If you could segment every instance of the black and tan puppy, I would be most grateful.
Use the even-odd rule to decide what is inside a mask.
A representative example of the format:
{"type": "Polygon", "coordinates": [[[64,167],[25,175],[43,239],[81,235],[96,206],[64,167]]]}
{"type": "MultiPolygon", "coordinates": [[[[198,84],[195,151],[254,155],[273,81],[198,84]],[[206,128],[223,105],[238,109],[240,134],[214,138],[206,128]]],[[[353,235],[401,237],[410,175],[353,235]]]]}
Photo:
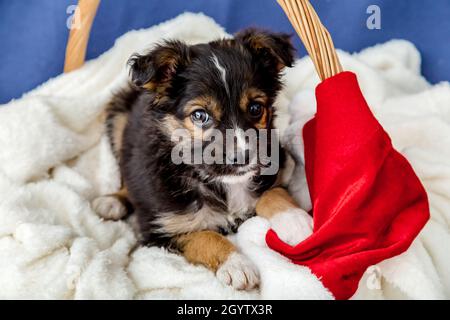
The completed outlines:
{"type": "MultiPolygon", "coordinates": [[[[226,130],[259,132],[263,129],[272,129],[275,111],[273,104],[281,87],[280,74],[283,68],[293,63],[293,48],[287,35],[254,30],[246,30],[229,39],[189,46],[179,41],[168,41],[155,47],[147,54],[133,56],[130,60],[131,86],[116,96],[109,106],[106,123],[108,133],[114,152],[119,160],[124,187],[118,194],[102,196],[94,201],[93,205],[98,214],[105,218],[118,219],[124,217],[131,208],[136,216],[143,244],[162,246],[181,253],[191,262],[204,265],[215,271],[220,280],[239,289],[250,289],[258,284],[258,273],[251,263],[223,236],[235,230],[241,222],[254,215],[256,202],[262,193],[274,185],[279,177],[278,172],[262,175],[261,170],[268,163],[262,164],[255,155],[257,148],[241,141],[239,134],[233,139],[239,146],[230,150],[224,147],[228,142],[208,139],[213,131],[226,134],[226,130]],[[174,163],[173,152],[176,142],[173,138],[174,132],[181,129],[185,131],[195,140],[200,140],[202,148],[215,143],[217,152],[227,160],[222,163],[174,163]],[[238,151],[243,151],[245,163],[237,162],[238,151]]],[[[281,150],[271,150],[271,139],[266,142],[271,153],[281,150]]],[[[283,164],[284,155],[281,151],[279,161],[283,164]]]]}

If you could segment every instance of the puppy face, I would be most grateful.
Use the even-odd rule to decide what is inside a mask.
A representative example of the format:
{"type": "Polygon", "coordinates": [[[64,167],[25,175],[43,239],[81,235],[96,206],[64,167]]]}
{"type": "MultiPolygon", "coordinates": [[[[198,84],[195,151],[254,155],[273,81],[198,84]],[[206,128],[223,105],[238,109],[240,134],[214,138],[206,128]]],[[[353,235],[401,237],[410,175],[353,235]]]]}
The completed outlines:
{"type": "MultiPolygon", "coordinates": [[[[178,41],[168,41],[156,47],[148,55],[136,55],[130,59],[132,81],[137,86],[154,94],[156,103],[152,108],[162,112],[161,129],[167,136],[173,136],[176,131],[181,130],[188,133],[190,139],[188,145],[194,155],[199,147],[204,155],[210,155],[214,161],[192,161],[202,175],[211,176],[243,175],[259,166],[257,152],[262,129],[272,130],[275,110],[273,104],[277,94],[281,87],[280,72],[286,66],[291,66],[293,62],[293,48],[287,35],[254,30],[246,30],[236,35],[235,39],[215,41],[207,44],[188,46],[178,41]]],[[[265,139],[264,143],[270,145],[270,139],[265,139]]]]}

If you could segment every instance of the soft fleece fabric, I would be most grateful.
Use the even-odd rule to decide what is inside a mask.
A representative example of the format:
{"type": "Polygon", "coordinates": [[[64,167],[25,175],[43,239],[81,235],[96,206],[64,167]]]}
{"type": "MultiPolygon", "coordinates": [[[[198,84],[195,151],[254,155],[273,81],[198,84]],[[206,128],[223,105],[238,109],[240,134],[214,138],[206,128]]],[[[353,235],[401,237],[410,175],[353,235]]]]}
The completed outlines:
{"type": "MultiPolygon", "coordinates": [[[[0,107],[0,298],[95,299],[209,298],[334,299],[332,295],[307,267],[296,265],[267,247],[264,239],[271,223],[259,217],[247,220],[232,239],[257,266],[261,274],[261,289],[250,292],[239,292],[220,284],[211,272],[202,267],[188,264],[182,257],[169,253],[162,249],[137,247],[134,233],[125,222],[101,221],[92,210],[89,202],[96,196],[118,190],[120,181],[118,169],[104,136],[101,118],[102,111],[112,92],[123,86],[127,79],[126,61],[132,53],[141,51],[162,38],[177,38],[192,43],[209,41],[227,34],[210,19],[202,15],[185,14],[173,20],[149,29],[131,32],[118,39],[111,50],[78,71],[55,78],[21,98],[0,107]]],[[[450,255],[448,251],[450,212],[450,87],[448,83],[431,86],[420,76],[420,55],[409,42],[393,41],[355,55],[339,52],[344,68],[357,73],[364,94],[375,115],[392,138],[394,145],[411,163],[426,188],[430,203],[431,219],[409,249],[403,254],[369,268],[353,298],[450,298],[450,255]]],[[[278,123],[283,133],[283,141],[293,152],[298,164],[289,189],[306,211],[311,209],[305,174],[301,128],[315,114],[314,90],[318,82],[314,69],[307,57],[285,72],[286,87],[278,99],[279,114],[278,123]]],[[[306,215],[287,213],[281,219],[297,234],[296,226],[309,222],[306,215]]]]}

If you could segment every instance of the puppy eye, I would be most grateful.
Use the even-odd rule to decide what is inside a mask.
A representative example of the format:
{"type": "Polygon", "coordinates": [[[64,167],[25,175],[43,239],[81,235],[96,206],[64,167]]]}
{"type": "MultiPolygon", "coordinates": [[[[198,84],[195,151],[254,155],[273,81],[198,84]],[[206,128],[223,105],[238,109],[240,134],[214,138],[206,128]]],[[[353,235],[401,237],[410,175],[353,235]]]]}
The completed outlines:
{"type": "Polygon", "coordinates": [[[261,104],[257,103],[251,103],[253,104],[249,105],[248,110],[249,115],[254,118],[260,118],[263,112],[263,107],[261,104]]]}
{"type": "Polygon", "coordinates": [[[210,117],[207,112],[201,109],[199,109],[192,112],[191,117],[192,120],[196,125],[203,126],[209,122],[210,121],[210,117]]]}

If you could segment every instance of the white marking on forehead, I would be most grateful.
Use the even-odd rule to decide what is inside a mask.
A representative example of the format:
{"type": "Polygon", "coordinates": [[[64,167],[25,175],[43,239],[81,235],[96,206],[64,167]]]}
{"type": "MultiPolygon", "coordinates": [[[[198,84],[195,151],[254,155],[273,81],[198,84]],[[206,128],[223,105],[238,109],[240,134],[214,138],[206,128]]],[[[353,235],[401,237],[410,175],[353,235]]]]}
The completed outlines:
{"type": "Polygon", "coordinates": [[[226,70],[220,63],[216,55],[214,53],[211,58],[211,59],[215,66],[218,70],[220,74],[226,90],[226,91],[229,96],[229,89],[228,84],[226,80],[226,70]]]}

